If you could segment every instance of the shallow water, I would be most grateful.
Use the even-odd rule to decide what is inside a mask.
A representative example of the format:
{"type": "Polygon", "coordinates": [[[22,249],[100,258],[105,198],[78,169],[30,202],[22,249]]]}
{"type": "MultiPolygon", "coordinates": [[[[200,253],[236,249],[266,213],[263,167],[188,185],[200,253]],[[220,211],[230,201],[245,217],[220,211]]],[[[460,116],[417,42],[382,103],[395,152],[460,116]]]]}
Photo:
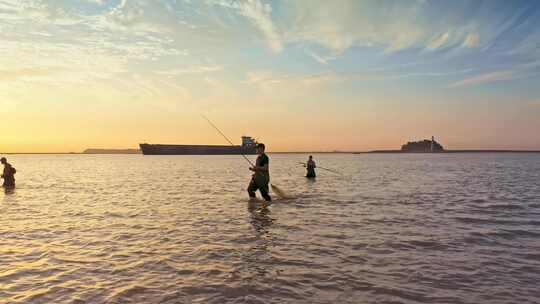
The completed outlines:
{"type": "Polygon", "coordinates": [[[17,169],[17,190],[2,196],[0,218],[0,303],[535,303],[540,301],[540,154],[378,155],[322,154],[314,156],[319,165],[344,172],[342,176],[319,170],[317,180],[313,182],[302,177],[304,169],[296,163],[305,160],[307,155],[273,154],[270,159],[272,182],[295,198],[278,200],[266,209],[259,203],[249,203],[244,190],[249,180],[248,165],[238,156],[44,155],[13,155],[8,158],[17,169]]]}

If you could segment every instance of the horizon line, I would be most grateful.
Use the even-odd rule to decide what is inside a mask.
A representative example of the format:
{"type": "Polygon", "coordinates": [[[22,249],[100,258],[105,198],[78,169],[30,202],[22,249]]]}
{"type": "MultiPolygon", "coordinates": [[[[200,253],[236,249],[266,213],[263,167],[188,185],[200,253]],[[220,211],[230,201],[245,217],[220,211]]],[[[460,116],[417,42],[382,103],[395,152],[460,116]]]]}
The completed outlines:
{"type": "MultiPolygon", "coordinates": [[[[267,153],[280,154],[358,154],[392,154],[396,153],[407,154],[434,154],[457,153],[540,153],[540,150],[520,149],[451,149],[438,152],[413,152],[389,149],[385,150],[343,151],[338,150],[330,151],[267,151],[267,153]]],[[[84,155],[101,155],[105,154],[128,155],[132,154],[135,155],[139,154],[144,155],[141,153],[87,153],[83,152],[0,152],[0,154],[9,155],[84,155]]],[[[135,149],[130,148],[126,149],[94,149],[97,150],[107,150],[111,151],[124,150],[135,150],[140,151],[140,149],[135,149]]]]}

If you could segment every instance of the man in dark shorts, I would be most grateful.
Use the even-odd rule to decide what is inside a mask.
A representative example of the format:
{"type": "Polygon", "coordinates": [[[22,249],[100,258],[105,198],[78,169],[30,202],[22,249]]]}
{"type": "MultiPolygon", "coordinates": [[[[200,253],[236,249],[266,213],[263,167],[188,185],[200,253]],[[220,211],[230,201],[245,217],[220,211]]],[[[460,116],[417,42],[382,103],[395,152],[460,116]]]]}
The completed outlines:
{"type": "Polygon", "coordinates": [[[255,199],[255,191],[259,190],[262,196],[267,202],[271,202],[271,198],[269,194],[269,183],[270,179],[269,172],[269,159],[265,152],[265,145],[260,142],[257,146],[257,152],[258,156],[254,167],[248,168],[255,173],[253,173],[252,178],[247,190],[250,197],[255,199]]]}

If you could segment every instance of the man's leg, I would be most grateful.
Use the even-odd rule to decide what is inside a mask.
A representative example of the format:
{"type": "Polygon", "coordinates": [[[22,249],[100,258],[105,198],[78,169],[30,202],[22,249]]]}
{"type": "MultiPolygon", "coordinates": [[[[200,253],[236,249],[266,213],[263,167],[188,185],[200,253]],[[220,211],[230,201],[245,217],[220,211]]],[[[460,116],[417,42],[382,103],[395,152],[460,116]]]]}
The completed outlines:
{"type": "Polygon", "coordinates": [[[271,201],[271,196],[270,198],[268,184],[266,184],[266,185],[259,188],[259,192],[260,191],[262,196],[265,200],[269,202],[271,201]]]}
{"type": "Polygon", "coordinates": [[[252,179],[249,184],[248,188],[247,189],[248,194],[250,198],[254,198],[256,197],[255,190],[256,192],[258,188],[254,180],[252,179]]]}

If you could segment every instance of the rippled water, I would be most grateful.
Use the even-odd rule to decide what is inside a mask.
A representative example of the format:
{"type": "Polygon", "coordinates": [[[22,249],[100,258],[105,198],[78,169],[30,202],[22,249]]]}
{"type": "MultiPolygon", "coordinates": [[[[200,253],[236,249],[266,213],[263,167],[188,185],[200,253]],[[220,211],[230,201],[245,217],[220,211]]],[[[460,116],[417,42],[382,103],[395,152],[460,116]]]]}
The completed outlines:
{"type": "Polygon", "coordinates": [[[242,159],[235,156],[194,156],[20,155],[8,157],[18,171],[16,192],[2,196],[0,217],[0,302],[5,303],[534,303],[540,300],[540,155],[526,154],[384,155],[358,155],[336,154],[314,155],[319,165],[342,171],[343,177],[321,170],[315,183],[303,178],[304,170],[297,162],[306,160],[306,155],[272,154],[271,159],[272,182],[296,198],[278,200],[266,209],[259,203],[249,203],[245,191],[250,175],[242,159]]]}

